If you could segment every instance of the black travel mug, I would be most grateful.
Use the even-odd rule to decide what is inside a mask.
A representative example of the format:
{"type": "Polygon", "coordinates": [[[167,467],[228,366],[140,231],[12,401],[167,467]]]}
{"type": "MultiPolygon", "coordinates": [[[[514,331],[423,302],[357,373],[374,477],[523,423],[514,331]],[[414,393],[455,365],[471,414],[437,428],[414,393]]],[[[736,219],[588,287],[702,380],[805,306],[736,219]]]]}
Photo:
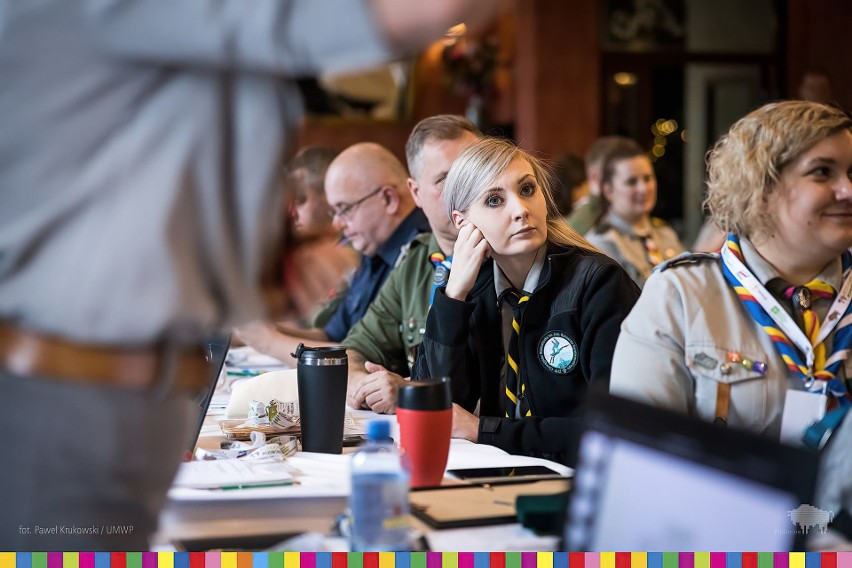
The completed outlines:
{"type": "Polygon", "coordinates": [[[297,359],[297,375],[302,447],[302,451],[338,454],[342,453],[343,433],[348,375],[348,358],[344,347],[309,347],[299,344],[293,356],[297,359]]]}

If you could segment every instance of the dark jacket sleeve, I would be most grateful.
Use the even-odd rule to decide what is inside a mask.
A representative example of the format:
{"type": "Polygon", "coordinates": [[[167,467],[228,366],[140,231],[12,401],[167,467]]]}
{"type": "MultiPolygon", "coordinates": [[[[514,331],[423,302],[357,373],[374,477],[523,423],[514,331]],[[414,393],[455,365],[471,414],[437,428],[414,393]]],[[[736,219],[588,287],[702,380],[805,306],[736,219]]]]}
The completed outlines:
{"type": "Polygon", "coordinates": [[[426,380],[434,378],[450,377],[454,401],[459,402],[465,400],[470,380],[478,381],[478,377],[470,377],[467,356],[470,320],[475,307],[475,303],[456,300],[447,297],[443,288],[438,288],[426,321],[426,330],[419,348],[412,373],[412,380],[426,380]]]}
{"type": "Polygon", "coordinates": [[[614,351],[623,321],[631,311],[640,294],[639,288],[624,270],[614,262],[608,261],[591,273],[585,288],[581,306],[583,337],[580,349],[581,358],[580,363],[589,383],[607,390],[614,351]]]}
{"type": "MultiPolygon", "coordinates": [[[[581,366],[587,389],[607,390],[612,359],[621,324],[632,308],[639,296],[639,289],[620,266],[611,261],[606,261],[589,271],[583,285],[579,307],[582,332],[582,340],[578,346],[581,366]]],[[[480,421],[479,442],[494,445],[510,453],[539,456],[565,463],[567,456],[574,454],[579,441],[580,425],[579,407],[566,411],[566,416],[546,417],[533,417],[521,419],[483,417],[480,421]]],[[[585,399],[585,390],[579,400],[585,399]]]]}

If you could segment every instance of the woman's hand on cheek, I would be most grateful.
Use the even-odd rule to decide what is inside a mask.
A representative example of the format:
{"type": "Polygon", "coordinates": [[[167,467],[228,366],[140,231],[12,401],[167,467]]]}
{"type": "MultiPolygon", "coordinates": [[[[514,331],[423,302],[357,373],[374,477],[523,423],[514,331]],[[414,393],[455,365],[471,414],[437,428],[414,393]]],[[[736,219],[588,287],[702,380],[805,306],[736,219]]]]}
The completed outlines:
{"type": "Polygon", "coordinates": [[[453,261],[446,290],[446,295],[454,299],[464,301],[475,283],[482,263],[490,254],[490,246],[477,227],[468,221],[463,221],[460,227],[459,234],[454,246],[453,261]]]}

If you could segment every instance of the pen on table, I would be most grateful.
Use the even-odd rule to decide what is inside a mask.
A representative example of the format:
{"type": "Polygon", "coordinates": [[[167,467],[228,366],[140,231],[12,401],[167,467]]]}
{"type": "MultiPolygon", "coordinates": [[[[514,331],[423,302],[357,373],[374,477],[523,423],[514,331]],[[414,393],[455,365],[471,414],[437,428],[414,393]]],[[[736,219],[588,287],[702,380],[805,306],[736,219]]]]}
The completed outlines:
{"type": "Polygon", "coordinates": [[[233,376],[246,376],[248,377],[257,376],[263,373],[263,371],[249,370],[242,370],[236,371],[232,370],[228,370],[226,375],[233,376]]]}
{"type": "Polygon", "coordinates": [[[233,490],[257,488],[289,486],[297,485],[297,482],[293,480],[288,481],[267,483],[254,483],[222,486],[215,489],[223,490],[233,490]]]}

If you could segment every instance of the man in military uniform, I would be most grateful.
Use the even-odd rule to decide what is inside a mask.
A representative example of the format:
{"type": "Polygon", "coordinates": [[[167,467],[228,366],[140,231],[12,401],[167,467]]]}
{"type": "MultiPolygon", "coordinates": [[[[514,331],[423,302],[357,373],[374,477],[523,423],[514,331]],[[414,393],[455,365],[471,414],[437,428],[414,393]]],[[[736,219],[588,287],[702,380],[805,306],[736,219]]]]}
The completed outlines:
{"type": "Polygon", "coordinates": [[[368,407],[377,412],[392,412],[395,408],[397,388],[409,374],[416,350],[421,341],[434,287],[445,283],[457,232],[446,213],[442,199],[443,181],[455,157],[468,145],[482,135],[474,125],[462,117],[453,115],[437,115],[423,120],[416,125],[406,144],[406,154],[410,175],[408,187],[416,203],[424,212],[432,229],[432,234],[422,234],[412,241],[404,261],[393,271],[364,316],[350,331],[343,342],[349,354],[349,373],[348,404],[354,408],[368,407]]]}

